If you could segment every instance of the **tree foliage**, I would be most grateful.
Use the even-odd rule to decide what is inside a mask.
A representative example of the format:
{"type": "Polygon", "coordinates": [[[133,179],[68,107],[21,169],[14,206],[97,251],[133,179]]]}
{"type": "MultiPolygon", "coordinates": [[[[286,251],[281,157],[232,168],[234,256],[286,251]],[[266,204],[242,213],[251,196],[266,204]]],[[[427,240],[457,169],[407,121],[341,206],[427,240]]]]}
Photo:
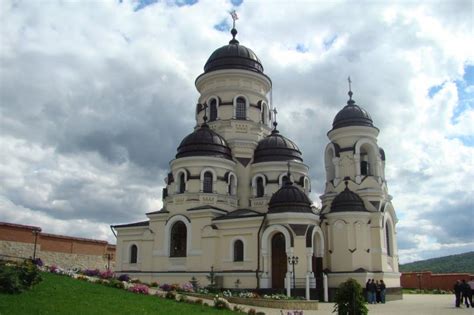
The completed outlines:
{"type": "Polygon", "coordinates": [[[368,309],[365,304],[366,304],[364,296],[362,287],[356,280],[352,279],[348,279],[348,280],[340,284],[336,294],[334,308],[333,312],[337,312],[340,315],[364,315],[368,314],[368,309]]]}
{"type": "Polygon", "coordinates": [[[474,273],[474,251],[466,253],[435,258],[400,265],[400,271],[405,272],[430,271],[434,273],[452,273],[459,272],[474,273]]]}

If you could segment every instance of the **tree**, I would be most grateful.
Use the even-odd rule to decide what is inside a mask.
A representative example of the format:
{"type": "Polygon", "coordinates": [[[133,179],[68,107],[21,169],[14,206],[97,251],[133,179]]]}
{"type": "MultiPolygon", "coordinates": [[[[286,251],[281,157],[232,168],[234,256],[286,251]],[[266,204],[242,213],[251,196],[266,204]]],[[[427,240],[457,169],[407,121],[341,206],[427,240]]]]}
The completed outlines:
{"type": "Polygon", "coordinates": [[[337,312],[340,315],[364,315],[368,314],[368,310],[365,304],[365,299],[363,294],[363,290],[360,284],[356,280],[352,279],[348,279],[346,282],[341,283],[336,294],[334,308],[333,312],[337,312]]]}

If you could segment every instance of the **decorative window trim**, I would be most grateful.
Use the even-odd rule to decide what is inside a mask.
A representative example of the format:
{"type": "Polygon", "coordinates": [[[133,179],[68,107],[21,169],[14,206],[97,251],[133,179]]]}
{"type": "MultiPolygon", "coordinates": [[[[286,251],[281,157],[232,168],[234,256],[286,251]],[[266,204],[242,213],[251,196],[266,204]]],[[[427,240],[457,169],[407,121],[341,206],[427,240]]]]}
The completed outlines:
{"type": "Polygon", "coordinates": [[[384,231],[383,235],[385,251],[388,257],[393,257],[395,252],[394,239],[395,241],[394,225],[392,220],[391,217],[387,216],[384,221],[383,227],[384,231]]]}
{"type": "Polygon", "coordinates": [[[244,238],[240,236],[235,236],[237,237],[233,237],[230,242],[231,246],[230,247],[230,254],[229,252],[230,261],[240,263],[238,262],[243,262],[247,261],[247,257],[246,252],[247,245],[245,240],[244,238]],[[235,246],[234,248],[236,240],[237,241],[241,241],[243,245],[243,260],[241,261],[235,261],[234,259],[235,255],[234,257],[235,251],[234,253],[235,246]]]}
{"type": "MultiPolygon", "coordinates": [[[[288,172],[285,172],[280,174],[278,179],[279,187],[281,188],[283,185],[283,177],[288,175],[288,172]]],[[[293,183],[294,181],[294,179],[293,174],[290,174],[290,179],[293,183]]]]}
{"type": "MultiPolygon", "coordinates": [[[[191,252],[191,244],[192,228],[191,223],[190,223],[188,218],[183,215],[175,215],[168,220],[165,225],[164,249],[167,257],[170,257],[171,229],[174,224],[179,221],[181,221],[185,224],[186,228],[187,237],[186,238],[186,257],[188,257],[190,252],[191,252]]],[[[176,257],[172,257],[170,258],[174,258],[176,257]]]]}
{"type": "Polygon", "coordinates": [[[212,173],[213,181],[213,194],[215,191],[217,179],[217,175],[215,170],[211,168],[205,168],[201,171],[200,176],[200,191],[203,192],[204,190],[204,175],[206,172],[210,172],[212,173]]]}
{"type": "Polygon", "coordinates": [[[249,116],[249,111],[250,103],[246,95],[236,95],[233,100],[233,119],[237,119],[237,99],[241,97],[245,100],[246,110],[246,115],[245,119],[248,120],[249,116]]]}
{"type": "Polygon", "coordinates": [[[213,121],[214,120],[211,120],[211,104],[212,100],[215,100],[216,102],[216,118],[214,121],[217,120],[219,120],[219,104],[220,106],[219,98],[216,96],[214,95],[209,97],[206,103],[207,103],[209,111],[208,116],[208,120],[211,121],[213,121]]]}
{"type": "MultiPolygon", "coordinates": [[[[232,176],[234,179],[234,183],[233,187],[231,187],[230,191],[230,195],[233,196],[235,196],[237,194],[238,180],[236,174],[234,172],[230,172],[228,175],[228,180],[227,182],[228,188],[231,184],[231,180],[232,176]]],[[[229,189],[228,190],[229,192],[229,189]]]]}
{"type": "Polygon", "coordinates": [[[176,176],[174,177],[178,180],[175,180],[176,186],[175,192],[179,194],[180,192],[180,174],[183,173],[185,182],[184,185],[184,192],[186,192],[188,187],[187,188],[188,177],[188,173],[186,169],[182,168],[181,168],[176,171],[176,176]]]}
{"type": "Polygon", "coordinates": [[[268,123],[269,117],[268,116],[269,108],[266,102],[262,101],[261,102],[261,112],[262,124],[267,125],[268,127],[268,123]]]}
{"type": "Polygon", "coordinates": [[[305,175],[303,182],[303,188],[305,193],[308,194],[310,191],[311,193],[311,183],[310,179],[306,176],[305,175]]]}
{"type": "Polygon", "coordinates": [[[257,195],[257,178],[262,178],[263,182],[264,189],[264,193],[263,196],[266,196],[267,194],[267,183],[266,176],[263,174],[260,173],[255,175],[254,176],[252,179],[252,189],[253,197],[256,197],[257,195]]]}
{"type": "Polygon", "coordinates": [[[139,246],[135,243],[130,243],[127,250],[127,263],[134,265],[138,264],[139,262],[139,246]],[[136,262],[132,262],[132,253],[131,251],[133,246],[137,247],[136,262]]]}

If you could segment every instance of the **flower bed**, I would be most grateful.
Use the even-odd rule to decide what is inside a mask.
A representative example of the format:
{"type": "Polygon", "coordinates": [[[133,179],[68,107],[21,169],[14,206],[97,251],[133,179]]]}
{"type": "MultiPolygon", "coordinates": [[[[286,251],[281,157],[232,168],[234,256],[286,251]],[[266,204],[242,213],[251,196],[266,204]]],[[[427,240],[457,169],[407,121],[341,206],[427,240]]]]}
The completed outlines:
{"type": "Polygon", "coordinates": [[[281,300],[265,298],[248,298],[232,297],[228,297],[227,300],[232,303],[239,304],[261,307],[282,309],[303,310],[318,310],[318,301],[312,300],[313,301],[301,300],[293,300],[289,299],[285,300],[281,300]]]}

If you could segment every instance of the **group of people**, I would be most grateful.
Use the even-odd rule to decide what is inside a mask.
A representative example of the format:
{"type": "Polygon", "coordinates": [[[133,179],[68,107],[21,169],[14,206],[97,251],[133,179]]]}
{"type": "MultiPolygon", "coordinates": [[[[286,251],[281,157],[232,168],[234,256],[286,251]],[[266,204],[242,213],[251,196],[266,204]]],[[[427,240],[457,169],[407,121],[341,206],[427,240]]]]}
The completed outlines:
{"type": "Polygon", "coordinates": [[[474,280],[471,280],[468,284],[464,278],[461,282],[461,280],[457,280],[454,286],[455,300],[455,305],[458,309],[460,307],[463,301],[468,309],[470,307],[468,306],[474,307],[472,299],[474,287],[474,280]]]}
{"type": "Polygon", "coordinates": [[[383,280],[377,281],[379,280],[369,279],[368,280],[366,284],[367,300],[369,304],[384,303],[385,303],[386,286],[383,280]]]}

